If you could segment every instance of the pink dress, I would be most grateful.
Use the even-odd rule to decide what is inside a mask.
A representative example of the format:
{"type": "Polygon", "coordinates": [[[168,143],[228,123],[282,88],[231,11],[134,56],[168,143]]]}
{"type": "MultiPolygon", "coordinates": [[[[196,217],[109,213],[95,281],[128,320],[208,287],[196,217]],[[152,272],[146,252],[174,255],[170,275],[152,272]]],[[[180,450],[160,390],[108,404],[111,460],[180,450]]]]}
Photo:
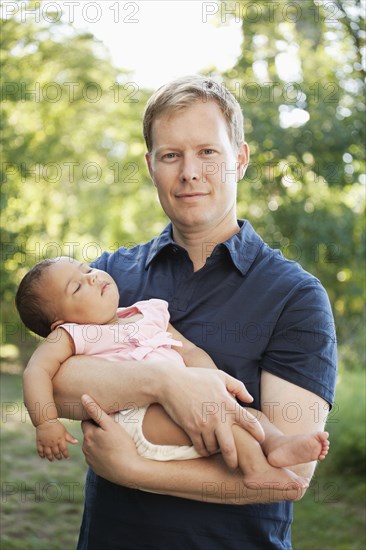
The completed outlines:
{"type": "Polygon", "coordinates": [[[168,302],[158,299],[149,299],[151,300],[137,302],[129,307],[117,309],[117,317],[125,322],[103,325],[88,324],[84,325],[69,323],[61,325],[70,335],[74,342],[76,355],[88,355],[101,356],[110,361],[167,359],[173,360],[181,366],[185,367],[182,356],[170,346],[182,346],[181,342],[174,340],[167,330],[169,321],[168,302]],[[140,319],[128,322],[128,318],[140,313],[144,316],[140,319]]]}

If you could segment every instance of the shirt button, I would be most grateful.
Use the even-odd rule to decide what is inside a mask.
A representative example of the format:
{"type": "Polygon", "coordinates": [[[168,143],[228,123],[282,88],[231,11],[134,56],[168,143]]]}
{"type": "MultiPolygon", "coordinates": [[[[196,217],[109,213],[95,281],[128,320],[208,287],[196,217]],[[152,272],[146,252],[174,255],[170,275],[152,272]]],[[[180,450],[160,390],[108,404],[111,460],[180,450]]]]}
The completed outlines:
{"type": "Polygon", "coordinates": [[[178,253],[178,247],[174,246],[173,245],[172,249],[174,253],[178,253]]]}

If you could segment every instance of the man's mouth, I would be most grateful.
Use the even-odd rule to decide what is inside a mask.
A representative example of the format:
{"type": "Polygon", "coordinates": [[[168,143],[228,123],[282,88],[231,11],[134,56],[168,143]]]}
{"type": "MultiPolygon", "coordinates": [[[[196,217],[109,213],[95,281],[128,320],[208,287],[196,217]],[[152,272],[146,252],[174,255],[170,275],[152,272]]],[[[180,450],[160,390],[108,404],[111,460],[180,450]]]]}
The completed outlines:
{"type": "Polygon", "coordinates": [[[179,198],[193,198],[207,196],[208,194],[209,193],[201,192],[194,192],[190,193],[185,193],[177,194],[176,197],[179,198]]]}

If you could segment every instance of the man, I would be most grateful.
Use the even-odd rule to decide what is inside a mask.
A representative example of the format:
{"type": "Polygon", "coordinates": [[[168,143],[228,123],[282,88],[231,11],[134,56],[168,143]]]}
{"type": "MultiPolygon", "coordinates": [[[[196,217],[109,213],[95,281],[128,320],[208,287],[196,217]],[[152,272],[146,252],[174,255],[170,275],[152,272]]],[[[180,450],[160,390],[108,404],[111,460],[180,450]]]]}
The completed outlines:
{"type": "MultiPolygon", "coordinates": [[[[93,470],[88,475],[84,516],[78,549],[236,549],[291,548],[290,530],[293,501],[303,496],[292,490],[260,489],[244,490],[231,433],[233,421],[246,426],[242,409],[229,392],[244,400],[245,388],[228,375],[243,382],[254,399],[253,405],[264,412],[285,434],[308,433],[323,429],[329,407],[333,402],[336,367],[334,325],[328,299],[319,281],[266,245],[247,221],[236,221],[236,184],[243,176],[249,160],[249,151],[243,135],[243,122],[240,106],[226,89],[209,78],[197,76],[178,79],[160,88],[149,100],[144,117],[144,134],[148,151],[146,159],[161,205],[171,222],[160,236],[148,243],[102,256],[94,265],[109,272],[118,283],[122,305],[153,297],[168,300],[172,324],[189,339],[209,353],[218,367],[227,373],[184,368],[178,373],[167,365],[126,363],[105,366],[100,360],[76,358],[63,366],[55,381],[55,396],[59,407],[65,411],[65,403],[80,400],[80,393],[89,393],[107,412],[133,403],[139,406],[158,401],[185,430],[204,458],[190,461],[161,463],[140,458],[129,438],[89,397],[83,396],[84,407],[98,425],[84,422],[84,453],[93,470]],[[219,445],[222,454],[208,457],[219,445]]],[[[303,477],[311,478],[316,464],[310,463],[292,469],[303,477]]]]}

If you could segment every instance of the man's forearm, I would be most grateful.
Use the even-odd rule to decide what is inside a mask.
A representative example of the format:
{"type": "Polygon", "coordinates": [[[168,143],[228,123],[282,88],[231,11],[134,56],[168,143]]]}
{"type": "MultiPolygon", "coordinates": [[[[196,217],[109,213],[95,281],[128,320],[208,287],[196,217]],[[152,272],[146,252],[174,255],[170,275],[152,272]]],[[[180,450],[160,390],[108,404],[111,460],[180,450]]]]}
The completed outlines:
{"type": "Polygon", "coordinates": [[[101,409],[91,396],[85,395],[82,402],[94,422],[85,422],[82,427],[84,435],[83,451],[87,462],[96,474],[114,483],[132,488],[206,502],[229,504],[249,504],[271,502],[283,500],[296,500],[302,497],[299,490],[289,487],[285,490],[273,488],[273,484],[267,489],[253,483],[249,487],[243,483],[243,476],[239,470],[229,470],[224,464],[223,455],[215,455],[210,457],[183,461],[172,461],[162,462],[146,459],[138,455],[135,444],[125,430],[101,409]]]}
{"type": "Polygon", "coordinates": [[[283,500],[295,501],[301,499],[306,490],[294,489],[277,489],[273,487],[264,488],[252,484],[249,489],[243,482],[242,473],[238,470],[232,472],[225,466],[222,456],[218,455],[213,457],[182,461],[159,462],[145,459],[136,461],[134,471],[127,485],[142,490],[160,493],[203,502],[236,505],[256,504],[277,502],[283,500]]]}
{"type": "Polygon", "coordinates": [[[114,362],[88,356],[75,356],[66,361],[53,379],[54,397],[60,417],[76,419],[78,420],[87,418],[80,403],[80,398],[83,393],[92,394],[104,410],[109,413],[114,411],[146,405],[156,401],[164,365],[148,361],[139,362],[133,361],[114,362]]]}

